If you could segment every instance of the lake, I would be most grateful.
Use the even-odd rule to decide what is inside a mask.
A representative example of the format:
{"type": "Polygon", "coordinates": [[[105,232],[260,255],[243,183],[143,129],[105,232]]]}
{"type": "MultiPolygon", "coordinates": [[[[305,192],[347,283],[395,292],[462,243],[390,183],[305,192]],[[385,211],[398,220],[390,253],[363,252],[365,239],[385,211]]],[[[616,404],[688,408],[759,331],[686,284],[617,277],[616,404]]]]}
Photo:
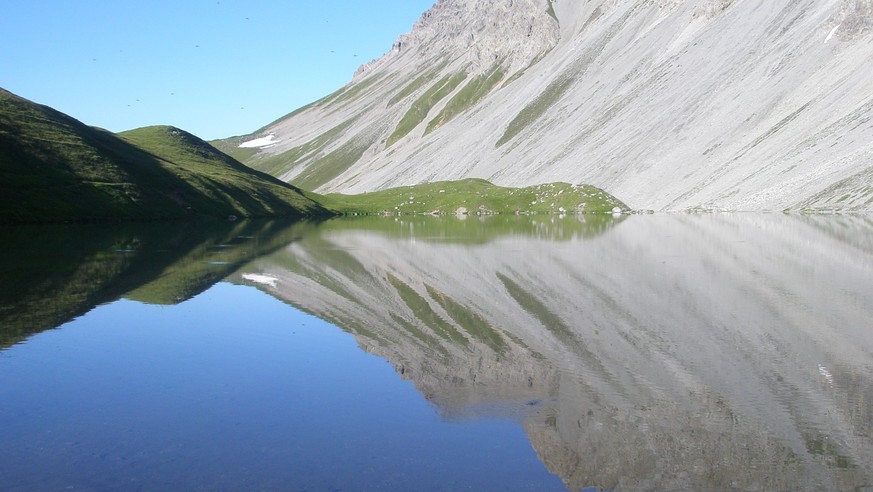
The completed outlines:
{"type": "Polygon", "coordinates": [[[311,223],[259,222],[5,228],[0,240],[0,485],[3,490],[589,490],[873,490],[873,221],[870,217],[763,214],[656,215],[621,217],[375,217],[311,223]]]}

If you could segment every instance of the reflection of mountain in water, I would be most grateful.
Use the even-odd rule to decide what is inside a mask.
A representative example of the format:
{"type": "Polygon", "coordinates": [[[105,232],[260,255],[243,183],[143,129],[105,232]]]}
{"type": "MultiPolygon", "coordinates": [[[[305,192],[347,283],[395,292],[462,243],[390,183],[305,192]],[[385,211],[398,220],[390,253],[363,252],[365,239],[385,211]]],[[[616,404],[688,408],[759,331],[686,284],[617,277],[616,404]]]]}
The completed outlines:
{"type": "Polygon", "coordinates": [[[382,222],[383,229],[403,230],[404,235],[358,229],[350,222],[331,222],[273,255],[256,260],[244,271],[275,279],[265,290],[356,334],[362,348],[387,358],[450,418],[500,415],[522,419],[531,441],[546,466],[574,489],[592,485],[621,489],[736,489],[747,490],[847,489],[873,484],[873,339],[869,331],[873,325],[873,224],[862,219],[718,215],[634,217],[601,235],[567,234],[560,242],[517,233],[498,235],[475,244],[458,244],[419,223],[414,231],[403,222],[382,222]]]}
{"type": "Polygon", "coordinates": [[[255,257],[272,251],[295,239],[307,225],[285,221],[246,221],[237,223],[161,223],[118,226],[41,226],[4,228],[0,237],[0,349],[13,344],[32,334],[56,327],[90,310],[99,304],[113,301],[122,296],[149,303],[175,304],[193,297],[255,257]]]}

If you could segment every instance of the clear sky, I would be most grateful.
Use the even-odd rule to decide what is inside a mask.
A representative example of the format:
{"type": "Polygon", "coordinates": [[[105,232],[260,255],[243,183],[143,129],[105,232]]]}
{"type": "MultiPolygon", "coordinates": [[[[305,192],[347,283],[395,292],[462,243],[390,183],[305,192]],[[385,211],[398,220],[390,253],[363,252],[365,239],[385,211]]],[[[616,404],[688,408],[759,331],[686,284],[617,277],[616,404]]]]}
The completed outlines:
{"type": "Polygon", "coordinates": [[[247,134],[301,106],[325,96],[347,83],[358,66],[385,53],[400,34],[406,33],[435,0],[157,0],[132,2],[127,0],[4,0],[0,15],[0,87],[41,104],[49,105],[90,125],[117,131],[158,124],[174,125],[208,139],[247,134]]]}

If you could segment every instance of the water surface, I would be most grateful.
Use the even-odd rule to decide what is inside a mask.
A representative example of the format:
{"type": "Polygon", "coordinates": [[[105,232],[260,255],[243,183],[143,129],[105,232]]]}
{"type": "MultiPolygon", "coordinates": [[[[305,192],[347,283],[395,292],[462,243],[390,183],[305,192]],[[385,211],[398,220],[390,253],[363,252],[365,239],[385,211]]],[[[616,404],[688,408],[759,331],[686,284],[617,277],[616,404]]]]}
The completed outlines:
{"type": "Polygon", "coordinates": [[[0,238],[0,342],[0,473],[6,490],[74,489],[493,490],[577,490],[593,487],[620,490],[862,490],[873,485],[873,390],[873,223],[860,217],[795,217],[776,215],[656,215],[614,219],[541,218],[336,220],[321,224],[242,223],[214,228],[104,228],[16,229],[0,238]]]}

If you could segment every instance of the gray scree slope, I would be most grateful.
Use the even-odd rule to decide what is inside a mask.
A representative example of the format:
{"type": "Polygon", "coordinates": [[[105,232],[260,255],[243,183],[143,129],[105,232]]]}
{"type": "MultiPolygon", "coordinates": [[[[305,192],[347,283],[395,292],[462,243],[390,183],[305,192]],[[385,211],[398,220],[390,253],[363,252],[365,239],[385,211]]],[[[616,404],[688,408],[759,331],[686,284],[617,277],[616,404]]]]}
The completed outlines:
{"type": "Polygon", "coordinates": [[[593,184],[613,193],[633,208],[661,210],[873,210],[873,0],[440,0],[382,57],[362,66],[347,87],[248,136],[223,141],[224,148],[247,151],[246,163],[315,191],[355,193],[434,180],[480,177],[508,187],[558,181],[593,184]]]}

